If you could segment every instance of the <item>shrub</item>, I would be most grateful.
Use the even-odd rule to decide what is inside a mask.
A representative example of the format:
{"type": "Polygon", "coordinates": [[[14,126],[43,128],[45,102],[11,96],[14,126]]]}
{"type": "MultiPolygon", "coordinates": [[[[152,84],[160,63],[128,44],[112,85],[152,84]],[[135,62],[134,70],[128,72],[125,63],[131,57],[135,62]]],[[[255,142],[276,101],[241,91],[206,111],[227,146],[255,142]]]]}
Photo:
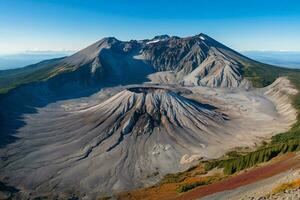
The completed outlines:
{"type": "Polygon", "coordinates": [[[216,167],[219,168],[224,168],[224,173],[228,175],[229,175],[242,170],[253,166],[260,163],[268,161],[275,157],[279,155],[287,152],[291,152],[300,150],[300,141],[298,140],[290,140],[290,141],[283,143],[274,144],[258,150],[236,157],[222,160],[218,160],[210,161],[205,163],[205,168],[206,170],[210,170],[216,167]]]}
{"type": "Polygon", "coordinates": [[[180,173],[172,174],[166,174],[162,180],[161,180],[160,184],[171,183],[178,183],[184,181],[186,177],[184,172],[178,172],[180,173]]]}
{"type": "Polygon", "coordinates": [[[199,186],[206,185],[209,183],[204,181],[199,181],[197,182],[191,183],[182,185],[177,188],[177,192],[181,193],[184,192],[188,191],[199,186]]]}
{"type": "Polygon", "coordinates": [[[108,200],[112,198],[109,196],[100,196],[102,197],[98,197],[97,200],[108,200]]]}

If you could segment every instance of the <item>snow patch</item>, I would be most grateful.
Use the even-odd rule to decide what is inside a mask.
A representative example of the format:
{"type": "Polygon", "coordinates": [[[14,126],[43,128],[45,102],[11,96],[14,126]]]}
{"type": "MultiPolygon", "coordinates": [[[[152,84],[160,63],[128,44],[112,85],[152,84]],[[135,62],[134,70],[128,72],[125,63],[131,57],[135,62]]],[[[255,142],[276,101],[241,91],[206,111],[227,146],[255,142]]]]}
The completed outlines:
{"type": "Polygon", "coordinates": [[[206,39],[202,36],[200,36],[200,39],[204,41],[206,39]]]}
{"type": "Polygon", "coordinates": [[[160,42],[162,40],[153,40],[148,42],[145,44],[150,44],[160,42]]]}

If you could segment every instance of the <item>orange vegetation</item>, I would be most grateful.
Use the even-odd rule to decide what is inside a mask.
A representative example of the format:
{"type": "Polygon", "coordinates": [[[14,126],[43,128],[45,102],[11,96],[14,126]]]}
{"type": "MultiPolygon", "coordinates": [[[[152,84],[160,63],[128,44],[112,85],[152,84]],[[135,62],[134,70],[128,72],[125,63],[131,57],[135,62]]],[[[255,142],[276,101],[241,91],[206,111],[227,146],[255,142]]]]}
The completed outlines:
{"type": "MultiPolygon", "coordinates": [[[[119,193],[118,196],[120,200],[152,200],[157,199],[161,200],[178,199],[194,199],[206,196],[218,192],[229,190],[261,180],[291,169],[300,167],[300,156],[296,156],[292,152],[274,159],[269,162],[237,174],[232,176],[226,176],[222,173],[218,172],[206,174],[202,163],[186,171],[175,174],[168,174],[157,184],[151,187],[138,189],[126,192],[119,193]],[[197,188],[192,188],[186,192],[180,194],[179,188],[185,185],[191,185],[198,182],[205,183],[199,187],[195,184],[197,188]]],[[[300,180],[296,180],[292,185],[297,184],[300,186],[300,180]]]]}
{"type": "Polygon", "coordinates": [[[245,172],[231,177],[226,180],[215,183],[202,187],[196,188],[181,195],[174,199],[181,200],[187,200],[200,198],[208,195],[227,190],[231,190],[239,187],[245,185],[253,183],[270,177],[288,170],[294,169],[300,167],[300,156],[294,156],[296,155],[291,153],[282,156],[278,158],[276,162],[271,162],[263,166],[251,169],[245,172]]]}
{"type": "Polygon", "coordinates": [[[293,189],[298,188],[300,187],[300,179],[299,179],[286,183],[281,184],[274,188],[273,191],[274,194],[284,192],[285,190],[289,190],[293,189]]]}
{"type": "Polygon", "coordinates": [[[189,170],[175,174],[170,174],[165,176],[157,185],[147,188],[138,189],[131,191],[127,192],[123,192],[118,195],[119,199],[126,200],[141,200],[139,199],[147,200],[162,199],[160,200],[173,199],[179,195],[178,188],[185,185],[196,183],[200,181],[209,184],[218,181],[224,178],[223,174],[218,173],[211,176],[205,176],[205,171],[202,164],[197,166],[189,169],[189,170]]]}

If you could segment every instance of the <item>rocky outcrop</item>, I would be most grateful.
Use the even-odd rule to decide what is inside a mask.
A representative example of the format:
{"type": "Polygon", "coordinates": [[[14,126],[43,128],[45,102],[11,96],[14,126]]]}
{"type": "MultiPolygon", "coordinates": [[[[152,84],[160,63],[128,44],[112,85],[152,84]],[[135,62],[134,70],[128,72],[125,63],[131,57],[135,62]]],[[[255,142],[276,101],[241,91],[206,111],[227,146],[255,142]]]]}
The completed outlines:
{"type": "Polygon", "coordinates": [[[241,68],[242,69],[241,64],[230,58],[226,57],[219,52],[215,49],[210,51],[209,56],[195,69],[189,74],[184,77],[183,81],[185,85],[198,85],[214,87],[231,87],[250,86],[249,82],[245,80],[242,76],[241,68]]]}
{"type": "MultiPolygon", "coordinates": [[[[145,46],[141,51],[140,58],[145,60],[158,71],[174,71],[177,82],[183,83],[185,85],[199,85],[213,87],[233,87],[248,86],[251,84],[242,77],[242,65],[237,58],[242,56],[209,37],[203,34],[201,34],[193,37],[183,38],[172,37],[164,40],[158,40],[154,43],[145,46]]],[[[160,73],[160,80],[165,80],[161,77],[162,73],[160,73]]]]}
{"type": "Polygon", "coordinates": [[[286,117],[291,121],[295,121],[297,116],[297,112],[292,104],[292,101],[290,97],[298,93],[298,91],[296,88],[290,81],[287,77],[281,77],[277,79],[272,83],[272,84],[266,87],[265,95],[267,95],[272,101],[276,102],[278,112],[286,117]]]}

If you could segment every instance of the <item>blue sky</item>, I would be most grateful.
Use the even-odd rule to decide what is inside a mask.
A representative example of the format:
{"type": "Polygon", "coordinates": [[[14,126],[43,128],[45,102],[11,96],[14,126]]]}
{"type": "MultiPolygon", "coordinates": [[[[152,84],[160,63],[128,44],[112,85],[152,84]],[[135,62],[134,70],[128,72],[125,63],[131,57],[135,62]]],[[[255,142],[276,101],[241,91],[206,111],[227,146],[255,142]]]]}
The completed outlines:
{"type": "Polygon", "coordinates": [[[281,1],[275,0],[213,0],[181,0],[163,1],[153,0],[149,1],[135,0],[30,0],[0,0],[0,54],[30,50],[50,50],[54,51],[69,50],[78,50],[106,36],[114,36],[121,40],[151,38],[156,35],[163,34],[182,36],[189,36],[203,32],[237,50],[262,50],[285,51],[300,51],[300,0],[281,1]]]}

